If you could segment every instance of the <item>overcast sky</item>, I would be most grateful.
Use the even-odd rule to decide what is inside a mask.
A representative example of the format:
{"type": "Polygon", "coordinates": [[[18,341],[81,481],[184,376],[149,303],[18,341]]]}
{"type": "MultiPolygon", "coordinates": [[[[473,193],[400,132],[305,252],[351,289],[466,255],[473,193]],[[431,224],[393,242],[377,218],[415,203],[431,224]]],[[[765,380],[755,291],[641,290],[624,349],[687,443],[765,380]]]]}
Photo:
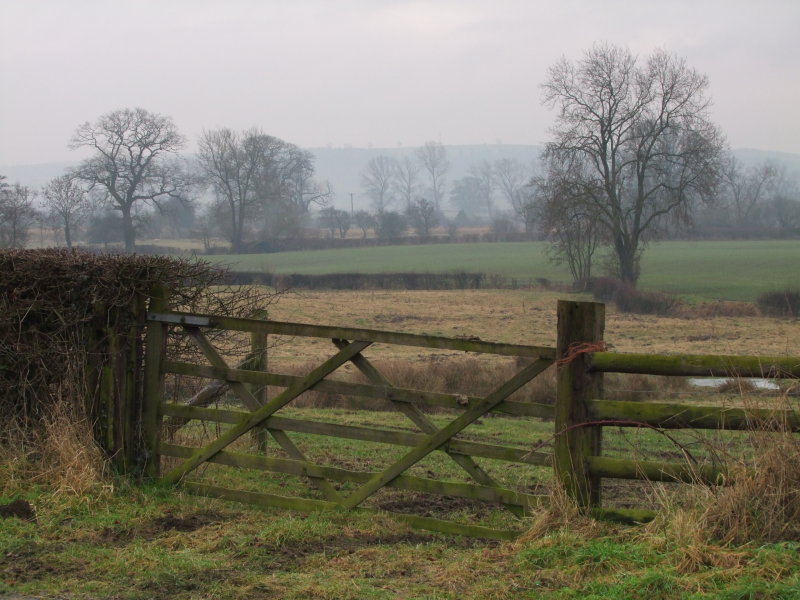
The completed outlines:
{"type": "Polygon", "coordinates": [[[260,127],[268,133],[304,147],[334,146],[377,147],[417,146],[431,139],[448,144],[497,143],[539,144],[546,141],[554,112],[541,105],[541,85],[548,67],[562,56],[575,60],[595,41],[610,41],[643,55],[659,46],[686,58],[690,66],[709,76],[714,116],[733,147],[800,153],[800,0],[525,1],[521,0],[125,0],[0,0],[0,165],[76,160],[79,156],[66,146],[77,125],[117,108],[138,106],[171,116],[189,141],[187,151],[195,151],[198,134],[204,129],[260,127]]]}

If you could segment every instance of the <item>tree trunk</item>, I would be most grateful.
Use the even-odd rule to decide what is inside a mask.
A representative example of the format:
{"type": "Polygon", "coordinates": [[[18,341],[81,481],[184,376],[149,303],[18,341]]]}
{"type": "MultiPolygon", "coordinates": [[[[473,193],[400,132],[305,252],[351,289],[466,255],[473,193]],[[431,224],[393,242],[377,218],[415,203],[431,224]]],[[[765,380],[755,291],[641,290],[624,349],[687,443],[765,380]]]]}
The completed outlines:
{"type": "Polygon", "coordinates": [[[67,248],[71,250],[72,248],[71,232],[69,220],[65,218],[64,227],[65,241],[67,248]]]}
{"type": "Polygon", "coordinates": [[[128,252],[135,252],[135,232],[133,224],[130,206],[127,207],[122,207],[121,210],[123,223],[123,235],[125,246],[125,250],[128,252]]]}

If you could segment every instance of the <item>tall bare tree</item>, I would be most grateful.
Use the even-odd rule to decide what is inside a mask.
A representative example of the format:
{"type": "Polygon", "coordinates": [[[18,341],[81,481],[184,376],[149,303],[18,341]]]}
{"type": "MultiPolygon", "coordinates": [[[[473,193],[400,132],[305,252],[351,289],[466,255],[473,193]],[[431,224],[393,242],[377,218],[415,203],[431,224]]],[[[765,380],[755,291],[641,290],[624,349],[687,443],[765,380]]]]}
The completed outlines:
{"type": "Polygon", "coordinates": [[[493,167],[496,184],[501,194],[512,208],[515,214],[524,222],[526,235],[533,233],[535,211],[532,206],[530,196],[526,191],[526,186],[531,180],[531,170],[518,160],[507,158],[495,160],[493,167]]]}
{"type": "Polygon", "coordinates": [[[494,199],[497,182],[492,164],[485,160],[480,163],[470,168],[470,174],[480,182],[480,188],[487,216],[490,221],[494,218],[494,199]]]}
{"type": "Polygon", "coordinates": [[[116,110],[102,116],[94,123],[87,122],[77,128],[70,142],[71,149],[90,148],[92,156],[83,161],[71,176],[86,183],[89,189],[102,194],[106,202],[122,215],[123,235],[126,250],[133,251],[135,247],[135,234],[134,221],[135,211],[140,205],[157,204],[161,200],[172,197],[183,197],[190,181],[177,161],[173,160],[186,141],[169,117],[150,112],[141,108],[116,110]]]}
{"type": "Polygon", "coordinates": [[[333,195],[333,189],[328,181],[321,182],[315,179],[314,155],[310,152],[287,143],[286,152],[286,160],[284,161],[285,183],[289,199],[294,209],[301,214],[308,214],[311,205],[324,206],[330,201],[333,195]]]}
{"type": "Polygon", "coordinates": [[[376,213],[380,214],[391,208],[394,202],[393,194],[397,175],[397,163],[393,158],[386,155],[379,155],[369,160],[361,176],[362,188],[371,201],[372,206],[376,213]]]}
{"type": "MultiPolygon", "coordinates": [[[[548,254],[552,262],[566,264],[572,276],[574,284],[581,290],[585,289],[591,277],[595,254],[601,242],[602,230],[599,224],[596,205],[585,196],[586,190],[583,185],[574,185],[574,169],[581,167],[572,165],[569,173],[551,171],[544,176],[534,178],[529,187],[530,192],[528,208],[539,221],[550,243],[548,254]]],[[[558,169],[561,165],[553,164],[550,169],[558,169]]],[[[587,164],[582,168],[589,168],[587,164]]]]}
{"type": "Polygon", "coordinates": [[[34,194],[28,187],[18,184],[10,185],[5,182],[6,176],[0,176],[0,247],[13,248],[23,248],[28,240],[29,230],[36,219],[37,213],[33,206],[34,194]]]}
{"type": "Polygon", "coordinates": [[[613,251],[619,278],[635,285],[639,275],[639,258],[647,241],[668,220],[687,219],[695,201],[712,199],[717,182],[723,146],[722,136],[709,117],[708,80],[677,57],[660,50],[642,61],[625,49],[608,44],[595,44],[576,64],[563,59],[551,67],[543,87],[545,103],[559,109],[551,140],[546,146],[545,160],[559,166],[552,172],[569,173],[572,165],[581,166],[572,171],[572,187],[581,191],[572,196],[592,205],[613,251]]]}
{"type": "Polygon", "coordinates": [[[428,237],[432,229],[438,224],[439,218],[439,214],[432,201],[422,198],[420,198],[412,203],[411,208],[407,214],[410,223],[420,237],[428,237]]]}
{"type": "Polygon", "coordinates": [[[69,174],[64,174],[49,181],[42,189],[42,196],[50,218],[62,228],[65,242],[68,248],[72,249],[72,238],[74,229],[86,216],[90,208],[87,191],[69,174]]]}
{"type": "Polygon", "coordinates": [[[419,177],[420,167],[417,161],[410,156],[405,156],[396,162],[395,167],[396,174],[395,179],[395,188],[398,195],[404,203],[406,213],[410,210],[415,199],[420,195],[421,187],[421,183],[419,177]]]}
{"type": "Polygon", "coordinates": [[[437,211],[441,211],[441,206],[446,190],[446,176],[450,166],[445,148],[441,143],[431,141],[426,143],[421,147],[416,150],[416,155],[423,168],[427,173],[429,177],[431,196],[437,211]]]}
{"type": "Polygon", "coordinates": [[[258,139],[264,135],[255,128],[240,134],[230,129],[224,128],[216,130],[203,132],[198,143],[198,158],[201,169],[206,179],[211,185],[218,203],[217,214],[221,212],[221,205],[227,208],[228,225],[225,229],[233,252],[241,251],[244,238],[245,225],[250,222],[260,202],[258,194],[259,179],[262,166],[262,145],[258,139]]]}
{"type": "Polygon", "coordinates": [[[228,225],[224,229],[235,253],[242,250],[249,231],[255,229],[258,222],[271,235],[288,227],[298,215],[307,213],[310,203],[324,203],[330,192],[315,186],[313,179],[313,156],[291,144],[255,128],[239,133],[226,128],[203,132],[199,142],[198,160],[206,181],[211,184],[218,203],[224,206],[228,225]]]}
{"type": "Polygon", "coordinates": [[[779,178],[779,169],[774,165],[766,162],[748,167],[744,167],[732,154],[725,158],[721,171],[722,183],[720,193],[724,198],[720,198],[731,207],[736,225],[740,227],[754,224],[755,213],[759,204],[765,199],[771,187],[779,178]]]}

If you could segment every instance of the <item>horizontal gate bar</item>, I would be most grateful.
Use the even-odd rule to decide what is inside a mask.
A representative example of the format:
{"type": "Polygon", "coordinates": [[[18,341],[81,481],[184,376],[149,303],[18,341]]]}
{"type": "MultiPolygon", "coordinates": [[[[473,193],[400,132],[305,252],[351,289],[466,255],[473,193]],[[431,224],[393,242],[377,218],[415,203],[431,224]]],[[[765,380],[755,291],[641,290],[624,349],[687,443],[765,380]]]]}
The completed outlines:
{"type": "MultiPolygon", "coordinates": [[[[481,399],[476,397],[465,397],[461,395],[391,387],[332,380],[325,379],[311,387],[315,391],[393,401],[413,402],[462,410],[481,399]]],[[[176,374],[262,385],[272,385],[280,387],[288,387],[303,379],[297,376],[269,373],[234,368],[224,369],[210,366],[171,361],[164,361],[164,372],[176,374]]],[[[548,419],[554,417],[554,406],[545,404],[521,402],[507,400],[500,403],[493,411],[518,416],[528,416],[548,419]]]]}
{"type": "MultiPolygon", "coordinates": [[[[278,495],[230,489],[207,485],[191,481],[183,481],[182,486],[190,492],[210,497],[241,502],[262,507],[272,507],[309,512],[325,510],[341,510],[340,506],[334,502],[301,498],[290,498],[278,495]]],[[[512,540],[519,535],[521,531],[495,529],[482,526],[464,524],[427,517],[358,507],[351,510],[379,514],[386,514],[415,528],[449,534],[486,539],[503,540],[512,540]]]]}
{"type": "Polygon", "coordinates": [[[148,312],[147,321],[174,324],[188,324],[199,325],[198,320],[203,320],[204,326],[226,330],[255,332],[267,334],[335,339],[343,339],[421,347],[513,356],[524,356],[555,359],[555,348],[549,347],[489,342],[473,339],[450,338],[439,336],[403,333],[359,328],[351,328],[324,326],[287,322],[185,313],[175,311],[167,313],[148,312]],[[188,323],[185,319],[194,319],[195,323],[188,323]]]}
{"type": "MultiPolygon", "coordinates": [[[[542,504],[545,497],[515,491],[503,488],[456,482],[443,481],[406,475],[401,475],[387,486],[391,487],[446,496],[451,496],[490,502],[513,504],[525,508],[542,504]]],[[[321,476],[334,481],[363,483],[376,473],[370,472],[360,472],[322,465],[314,464],[309,468],[309,463],[297,460],[268,457],[229,451],[222,451],[208,461],[219,464],[307,477],[312,475],[321,476]]],[[[176,445],[161,442],[158,450],[162,455],[180,458],[187,458],[196,448],[176,445]]]]}
{"type": "Polygon", "coordinates": [[[630,460],[599,456],[590,456],[587,460],[589,468],[591,474],[602,477],[624,479],[632,479],[667,482],[706,483],[717,484],[726,479],[724,470],[708,465],[693,465],[687,462],[682,463],[630,460]]]}
{"type": "Polygon", "coordinates": [[[796,357],[775,356],[699,355],[680,354],[672,355],[638,354],[603,352],[595,352],[590,355],[590,369],[594,371],[679,376],[753,377],[800,377],[800,358],[796,357]]]}
{"type": "Polygon", "coordinates": [[[751,409],[660,403],[601,400],[592,400],[587,403],[587,418],[602,421],[615,421],[609,425],[634,427],[643,426],[650,426],[666,429],[703,429],[746,430],[761,427],[780,430],[785,429],[800,433],[800,412],[789,410],[751,409]]]}
{"type": "MultiPolygon", "coordinates": [[[[267,427],[287,431],[406,446],[415,446],[428,436],[418,433],[377,429],[357,426],[308,421],[272,416],[264,422],[267,427]]],[[[453,439],[448,442],[449,450],[468,455],[541,466],[551,466],[551,453],[533,452],[524,449],[453,439]]],[[[161,414],[168,416],[236,424],[249,412],[241,411],[193,407],[177,404],[161,404],[161,414]]]]}

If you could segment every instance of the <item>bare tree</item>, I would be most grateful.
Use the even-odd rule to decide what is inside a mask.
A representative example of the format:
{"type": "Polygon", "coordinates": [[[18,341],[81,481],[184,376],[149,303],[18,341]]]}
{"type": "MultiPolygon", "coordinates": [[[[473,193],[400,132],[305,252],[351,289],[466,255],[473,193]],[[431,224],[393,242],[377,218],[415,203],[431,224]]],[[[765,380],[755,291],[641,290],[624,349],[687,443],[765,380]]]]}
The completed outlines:
{"type": "Polygon", "coordinates": [[[441,211],[441,205],[446,189],[446,175],[450,166],[445,148],[441,143],[432,141],[426,143],[421,147],[416,150],[416,155],[423,168],[427,173],[429,177],[431,195],[437,211],[441,211]]]}
{"type": "Polygon", "coordinates": [[[477,214],[481,212],[485,206],[485,190],[483,182],[480,178],[473,175],[467,175],[454,181],[453,185],[450,191],[450,204],[455,208],[474,218],[477,214]]]}
{"type": "Polygon", "coordinates": [[[493,166],[495,179],[498,189],[517,215],[523,219],[526,234],[532,233],[533,225],[532,213],[528,196],[525,192],[525,186],[531,181],[531,176],[524,164],[517,160],[506,158],[496,160],[493,166]]]}
{"type": "Polygon", "coordinates": [[[333,195],[333,189],[328,181],[320,182],[315,179],[314,155],[310,152],[287,143],[286,148],[286,157],[284,163],[284,172],[285,184],[292,207],[299,213],[303,215],[308,214],[311,205],[324,206],[329,202],[333,195]]]}
{"type": "Polygon", "coordinates": [[[735,224],[740,227],[752,225],[757,216],[755,213],[758,206],[765,198],[771,185],[775,183],[779,177],[779,169],[774,165],[766,162],[747,168],[742,166],[732,154],[725,159],[721,172],[722,183],[720,192],[723,197],[722,200],[732,208],[735,224]]]}
{"type": "Polygon", "coordinates": [[[86,216],[90,208],[90,204],[86,190],[80,186],[78,182],[68,174],[52,178],[42,189],[42,195],[45,206],[48,210],[50,218],[62,228],[66,245],[71,249],[74,229],[86,216]]]}
{"type": "Polygon", "coordinates": [[[331,239],[337,235],[342,239],[345,238],[350,228],[351,222],[351,217],[349,212],[344,210],[333,207],[325,207],[320,212],[320,223],[330,231],[331,239]]]}
{"type": "Polygon", "coordinates": [[[273,237],[280,231],[296,230],[298,219],[306,215],[311,203],[324,203],[331,193],[316,185],[313,179],[313,156],[292,144],[264,133],[258,127],[239,133],[226,128],[204,132],[200,137],[198,157],[200,166],[207,182],[211,184],[217,200],[225,206],[228,224],[225,228],[233,252],[241,252],[248,233],[258,223],[273,237]]]}
{"type": "Polygon", "coordinates": [[[496,184],[495,172],[492,164],[487,161],[484,161],[477,165],[473,165],[470,169],[470,174],[477,179],[480,183],[479,187],[486,209],[487,216],[490,221],[494,218],[494,199],[496,184]]]}
{"type": "MultiPolygon", "coordinates": [[[[575,172],[561,173],[551,171],[545,176],[535,178],[531,184],[531,201],[529,205],[536,215],[547,235],[549,242],[548,254],[551,261],[557,263],[566,263],[575,284],[581,290],[585,289],[591,277],[594,257],[601,241],[601,229],[599,225],[596,205],[585,197],[586,191],[582,185],[573,185],[575,172]]],[[[551,165],[551,169],[557,169],[559,165],[551,165]]]]}
{"type": "Polygon", "coordinates": [[[33,206],[34,195],[30,188],[18,184],[10,185],[5,182],[6,176],[0,176],[0,247],[11,248],[24,248],[28,240],[29,230],[36,218],[37,213],[33,206]]]}
{"type": "Polygon", "coordinates": [[[371,214],[364,210],[359,210],[353,216],[353,221],[362,231],[362,238],[366,239],[369,229],[377,229],[377,219],[371,214]]]}
{"type": "Polygon", "coordinates": [[[408,212],[408,218],[411,225],[420,237],[428,237],[432,228],[438,224],[438,212],[432,201],[422,198],[420,198],[412,203],[411,208],[408,212]]]}
{"type": "Polygon", "coordinates": [[[688,219],[695,200],[711,200],[715,191],[723,145],[722,137],[708,117],[707,78],[687,66],[684,60],[659,50],[641,62],[626,49],[607,44],[596,44],[575,64],[563,59],[550,68],[547,80],[543,86],[545,103],[559,108],[552,139],[546,146],[545,159],[558,167],[554,172],[569,173],[572,165],[588,167],[574,169],[571,185],[582,190],[572,195],[590,205],[612,248],[618,277],[634,285],[639,276],[639,258],[646,242],[669,219],[688,219]]]}
{"type": "Polygon", "coordinates": [[[419,178],[420,165],[410,156],[406,156],[395,163],[396,176],[395,177],[395,188],[398,195],[404,201],[406,213],[410,209],[414,199],[418,197],[421,191],[421,184],[419,178]]]}
{"type": "Polygon", "coordinates": [[[361,180],[362,187],[365,193],[370,198],[374,211],[380,214],[389,209],[394,202],[393,193],[395,186],[398,170],[396,161],[391,157],[384,155],[378,155],[370,160],[362,173],[361,180]]]}
{"type": "Polygon", "coordinates": [[[135,233],[134,222],[135,210],[142,204],[157,204],[159,200],[171,197],[182,197],[190,181],[176,160],[169,160],[186,144],[170,117],[148,112],[141,108],[116,110],[102,116],[93,124],[86,122],[77,129],[70,142],[71,149],[86,148],[92,149],[93,155],[81,163],[71,176],[86,183],[89,189],[101,192],[106,202],[122,215],[123,235],[126,250],[133,251],[135,246],[135,233]]]}
{"type": "Polygon", "coordinates": [[[206,179],[211,185],[219,204],[225,204],[227,211],[228,225],[225,229],[233,252],[241,252],[244,236],[245,225],[250,222],[260,201],[257,190],[262,167],[263,151],[261,140],[263,133],[256,129],[249,130],[240,135],[228,128],[202,132],[199,142],[198,160],[206,179]]]}

